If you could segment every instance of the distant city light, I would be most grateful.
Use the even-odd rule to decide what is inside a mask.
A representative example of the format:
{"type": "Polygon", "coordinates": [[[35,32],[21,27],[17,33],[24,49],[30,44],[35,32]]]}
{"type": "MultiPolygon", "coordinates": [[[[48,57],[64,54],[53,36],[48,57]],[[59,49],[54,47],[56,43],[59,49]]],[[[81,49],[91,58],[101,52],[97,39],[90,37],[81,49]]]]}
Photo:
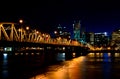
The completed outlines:
{"type": "Polygon", "coordinates": [[[103,34],[101,33],[94,33],[97,34],[103,34]]]}
{"type": "Polygon", "coordinates": [[[55,34],[57,34],[57,31],[54,31],[55,34]]]}
{"type": "Polygon", "coordinates": [[[74,27],[74,24],[73,25],[74,27]]]}
{"type": "Polygon", "coordinates": [[[6,58],[8,54],[6,53],[5,53],[2,55],[6,58]]]}
{"type": "Polygon", "coordinates": [[[37,35],[39,32],[40,31],[36,31],[37,35]]]}
{"type": "Polygon", "coordinates": [[[107,36],[107,32],[104,32],[105,36],[107,36]]]}
{"type": "Polygon", "coordinates": [[[66,28],[65,26],[64,28],[66,28]]]}
{"type": "Polygon", "coordinates": [[[60,31],[60,35],[62,32],[63,31],[60,31]]]}
{"type": "Polygon", "coordinates": [[[109,34],[106,32],[102,32],[104,33],[94,33],[97,34],[104,34],[106,36],[109,34]]]}

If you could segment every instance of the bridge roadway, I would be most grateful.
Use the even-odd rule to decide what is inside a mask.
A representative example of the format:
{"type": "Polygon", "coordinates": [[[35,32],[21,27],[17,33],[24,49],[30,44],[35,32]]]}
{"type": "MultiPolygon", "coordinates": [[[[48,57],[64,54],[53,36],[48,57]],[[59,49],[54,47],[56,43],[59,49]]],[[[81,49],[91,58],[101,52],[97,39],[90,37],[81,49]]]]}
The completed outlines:
{"type": "Polygon", "coordinates": [[[44,50],[60,50],[62,48],[64,52],[65,51],[71,51],[75,52],[78,51],[78,52],[82,51],[86,51],[90,48],[86,47],[84,47],[72,45],[61,44],[63,45],[59,44],[55,44],[45,43],[39,43],[25,42],[11,41],[0,41],[0,47],[13,47],[14,49],[16,52],[17,50],[15,50],[17,48],[28,47],[39,47],[44,48],[44,50]],[[60,49],[59,49],[59,48],[60,48],[60,49]]]}

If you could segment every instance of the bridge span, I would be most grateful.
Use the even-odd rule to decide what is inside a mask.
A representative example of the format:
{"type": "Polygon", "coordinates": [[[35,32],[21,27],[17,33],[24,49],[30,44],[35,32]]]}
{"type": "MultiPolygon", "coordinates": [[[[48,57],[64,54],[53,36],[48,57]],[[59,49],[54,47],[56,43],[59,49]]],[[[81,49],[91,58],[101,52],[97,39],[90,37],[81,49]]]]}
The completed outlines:
{"type": "Polygon", "coordinates": [[[63,48],[61,49],[66,49],[70,50],[68,49],[75,50],[77,49],[82,50],[91,49],[90,45],[87,44],[85,45],[77,41],[73,40],[69,39],[71,40],[68,40],[64,38],[63,39],[61,38],[51,38],[50,34],[46,33],[43,33],[38,30],[34,29],[29,29],[31,28],[27,26],[23,27],[21,24],[17,23],[6,22],[2,22],[1,24],[0,22],[0,47],[6,47],[4,46],[16,48],[17,47],[26,47],[24,48],[29,47],[29,48],[32,47],[44,47],[44,49],[49,49],[53,48],[57,49],[61,48],[59,49],[63,48]]]}

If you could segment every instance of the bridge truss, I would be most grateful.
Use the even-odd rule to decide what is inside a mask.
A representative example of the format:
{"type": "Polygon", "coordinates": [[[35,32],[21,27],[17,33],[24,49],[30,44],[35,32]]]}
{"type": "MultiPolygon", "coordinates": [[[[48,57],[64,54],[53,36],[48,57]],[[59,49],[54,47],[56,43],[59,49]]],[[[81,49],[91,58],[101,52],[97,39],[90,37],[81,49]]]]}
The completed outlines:
{"type": "MultiPolygon", "coordinates": [[[[77,41],[75,41],[59,38],[55,39],[51,38],[50,34],[44,33],[42,33],[36,30],[30,29],[25,29],[18,24],[16,23],[7,22],[3,22],[1,23],[0,24],[0,41],[12,41],[25,42],[40,43],[46,43],[64,45],[70,45],[83,46],[83,44],[77,41]]],[[[89,47],[88,44],[87,46],[89,47]]]]}

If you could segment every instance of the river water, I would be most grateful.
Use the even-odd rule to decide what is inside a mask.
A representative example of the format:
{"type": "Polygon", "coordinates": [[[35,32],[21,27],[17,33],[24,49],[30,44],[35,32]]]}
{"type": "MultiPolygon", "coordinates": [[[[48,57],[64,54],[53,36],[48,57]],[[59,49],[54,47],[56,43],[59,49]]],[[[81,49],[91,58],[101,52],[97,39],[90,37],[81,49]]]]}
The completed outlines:
{"type": "Polygon", "coordinates": [[[59,52],[55,53],[54,50],[47,55],[45,55],[45,52],[31,53],[16,53],[10,54],[4,53],[0,55],[0,79],[120,79],[120,53],[110,52],[112,53],[89,53],[86,55],[85,56],[81,55],[76,57],[74,52],[71,59],[67,59],[65,53],[66,52],[59,52]],[[50,56],[53,55],[55,56],[50,56]]]}

